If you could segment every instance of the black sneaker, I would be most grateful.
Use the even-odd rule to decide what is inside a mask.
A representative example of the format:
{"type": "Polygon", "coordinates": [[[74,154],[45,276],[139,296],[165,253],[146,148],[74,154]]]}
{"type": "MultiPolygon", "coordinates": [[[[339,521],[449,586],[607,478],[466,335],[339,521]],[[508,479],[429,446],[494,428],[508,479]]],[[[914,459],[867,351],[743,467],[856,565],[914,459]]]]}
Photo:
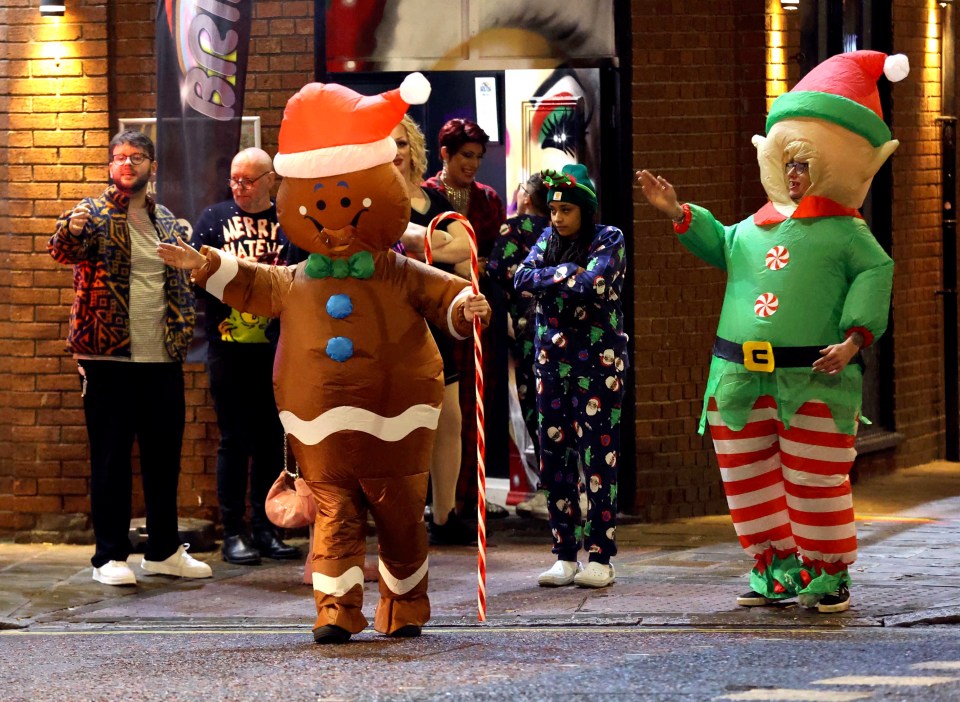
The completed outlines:
{"type": "Polygon", "coordinates": [[[768,605],[776,601],[768,598],[752,590],[737,597],[737,605],[747,607],[754,607],[768,605]]]}
{"type": "Polygon", "coordinates": [[[818,612],[823,613],[836,613],[845,611],[849,609],[851,605],[849,589],[846,585],[841,584],[836,591],[823,596],[817,605],[818,612]]]}
{"type": "Polygon", "coordinates": [[[434,522],[428,523],[429,545],[436,546],[475,545],[477,536],[476,527],[472,528],[457,515],[455,511],[451,511],[446,522],[442,526],[434,522]]]}

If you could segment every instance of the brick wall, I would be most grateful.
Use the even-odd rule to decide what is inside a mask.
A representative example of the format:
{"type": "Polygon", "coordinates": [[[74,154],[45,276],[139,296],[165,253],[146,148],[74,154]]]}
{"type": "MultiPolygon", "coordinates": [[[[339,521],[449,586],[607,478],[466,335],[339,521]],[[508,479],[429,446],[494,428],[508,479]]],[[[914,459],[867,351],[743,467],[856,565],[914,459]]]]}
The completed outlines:
{"type": "Polygon", "coordinates": [[[893,256],[895,260],[895,279],[893,301],[895,370],[895,428],[906,437],[894,456],[897,466],[912,465],[943,457],[943,446],[942,305],[935,293],[941,286],[940,203],[940,161],[939,130],[935,119],[941,114],[940,57],[938,52],[940,9],[934,0],[915,1],[898,0],[893,3],[894,43],[896,51],[908,54],[911,62],[911,74],[893,89],[893,136],[902,142],[893,158],[893,256]]]}
{"type": "MultiPolygon", "coordinates": [[[[673,183],[682,199],[688,199],[711,209],[720,220],[733,223],[765,202],[750,136],[762,132],[764,123],[764,3],[727,0],[686,3],[658,0],[633,3],[633,165],[661,174],[673,183]]],[[[723,294],[724,276],[681,248],[669,224],[638,195],[634,213],[635,370],[636,378],[637,487],[636,512],[650,520],[723,511],[725,504],[709,441],[696,435],[711,348],[723,294]]]]}
{"type": "MultiPolygon", "coordinates": [[[[70,0],[64,19],[40,18],[35,1],[0,0],[0,173],[0,250],[6,263],[0,272],[0,535],[15,533],[23,540],[88,540],[88,453],[75,364],[63,349],[72,294],[70,269],[55,264],[45,251],[55,217],[82,197],[101,192],[107,183],[106,147],[121,118],[155,115],[154,0],[70,0]]],[[[313,77],[313,3],[308,1],[266,2],[255,2],[245,114],[261,116],[263,147],[274,153],[285,100],[313,77]]],[[[187,424],[180,491],[181,515],[210,518],[216,516],[215,477],[216,426],[202,364],[187,365],[187,424]]],[[[135,480],[134,509],[142,516],[142,496],[135,480]]]]}

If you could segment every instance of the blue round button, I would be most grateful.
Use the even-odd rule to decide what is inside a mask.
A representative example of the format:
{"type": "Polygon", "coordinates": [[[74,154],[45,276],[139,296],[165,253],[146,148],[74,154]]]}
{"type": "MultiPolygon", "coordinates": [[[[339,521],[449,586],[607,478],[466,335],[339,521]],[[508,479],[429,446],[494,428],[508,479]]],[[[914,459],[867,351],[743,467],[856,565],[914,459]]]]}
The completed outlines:
{"type": "Polygon", "coordinates": [[[330,297],[326,304],[326,310],[334,319],[344,319],[352,313],[353,309],[352,301],[348,294],[337,294],[330,297]]]}
{"type": "Polygon", "coordinates": [[[327,342],[326,349],[327,355],[332,359],[338,362],[344,362],[353,356],[353,343],[349,338],[343,337],[334,337],[327,342]]]}

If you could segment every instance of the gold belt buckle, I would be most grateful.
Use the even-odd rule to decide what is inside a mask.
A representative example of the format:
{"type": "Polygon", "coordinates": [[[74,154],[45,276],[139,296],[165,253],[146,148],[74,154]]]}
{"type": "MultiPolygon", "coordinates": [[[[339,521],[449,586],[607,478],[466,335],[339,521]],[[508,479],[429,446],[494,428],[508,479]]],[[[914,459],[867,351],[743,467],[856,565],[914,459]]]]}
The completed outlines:
{"type": "Polygon", "coordinates": [[[742,344],[744,362],[744,366],[751,371],[772,373],[775,369],[775,362],[772,345],[768,342],[764,341],[747,341],[742,344]]]}

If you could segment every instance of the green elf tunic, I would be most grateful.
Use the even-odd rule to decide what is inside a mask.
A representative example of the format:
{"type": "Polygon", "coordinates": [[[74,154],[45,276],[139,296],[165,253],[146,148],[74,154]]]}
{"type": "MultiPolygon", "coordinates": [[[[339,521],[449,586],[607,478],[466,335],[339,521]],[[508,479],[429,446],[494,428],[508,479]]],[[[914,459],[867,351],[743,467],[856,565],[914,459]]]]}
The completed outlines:
{"type": "MultiPolygon", "coordinates": [[[[689,227],[676,226],[682,244],[704,261],[727,272],[728,278],[717,336],[739,346],[749,341],[770,342],[775,359],[777,347],[823,347],[843,341],[849,335],[859,330],[867,347],[886,330],[892,285],[893,261],[881,248],[858,212],[826,198],[808,195],[788,219],[768,204],[754,215],[732,226],[721,225],[708,210],[690,204],[689,227]]],[[[861,406],[862,371],[854,362],[836,375],[815,372],[809,367],[777,367],[771,372],[749,370],[742,364],[714,356],[711,363],[699,433],[705,429],[707,404],[712,396],[725,423],[733,430],[743,429],[756,399],[767,394],[775,398],[780,419],[788,428],[793,415],[806,401],[817,400],[827,403],[840,432],[854,435],[861,406]]]]}

